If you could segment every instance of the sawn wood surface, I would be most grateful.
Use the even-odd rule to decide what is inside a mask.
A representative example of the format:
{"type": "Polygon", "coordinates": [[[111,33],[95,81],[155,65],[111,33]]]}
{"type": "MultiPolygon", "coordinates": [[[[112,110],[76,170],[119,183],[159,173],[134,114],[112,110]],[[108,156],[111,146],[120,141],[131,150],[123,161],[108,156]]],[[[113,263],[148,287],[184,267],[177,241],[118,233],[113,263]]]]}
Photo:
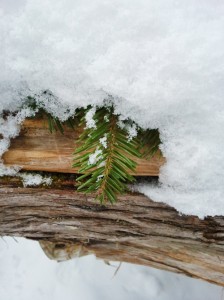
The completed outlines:
{"type": "MultiPolygon", "coordinates": [[[[78,137],[80,133],[80,129],[78,128],[74,130],[67,127],[63,135],[58,131],[51,134],[48,128],[47,121],[42,119],[31,119],[24,122],[21,129],[20,135],[11,141],[11,145],[8,151],[3,156],[3,160],[6,166],[16,165],[21,166],[22,170],[35,171],[42,171],[66,173],[77,173],[77,168],[72,168],[73,153],[76,147],[78,137]]],[[[134,175],[139,176],[158,176],[160,167],[164,164],[165,159],[161,155],[157,154],[150,161],[136,158],[135,160],[138,164],[134,175]]]]}

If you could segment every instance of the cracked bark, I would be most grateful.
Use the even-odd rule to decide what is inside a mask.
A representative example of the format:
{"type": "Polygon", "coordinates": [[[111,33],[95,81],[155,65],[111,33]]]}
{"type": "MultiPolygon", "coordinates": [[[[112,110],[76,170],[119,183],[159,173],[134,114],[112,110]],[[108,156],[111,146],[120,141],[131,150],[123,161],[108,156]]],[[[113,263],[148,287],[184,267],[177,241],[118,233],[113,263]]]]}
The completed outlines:
{"type": "Polygon", "coordinates": [[[23,188],[17,179],[8,181],[1,179],[0,198],[0,235],[20,236],[40,241],[46,241],[55,245],[59,248],[63,247],[72,254],[79,247],[82,255],[93,253],[99,258],[106,260],[122,261],[154,267],[191,276],[224,286],[224,217],[208,217],[204,220],[191,216],[179,215],[176,210],[162,203],[156,203],[141,194],[131,193],[121,196],[115,205],[100,206],[94,199],[93,195],[89,196],[76,192],[71,181],[61,180],[59,188],[54,186],[49,188],[23,188]]]}

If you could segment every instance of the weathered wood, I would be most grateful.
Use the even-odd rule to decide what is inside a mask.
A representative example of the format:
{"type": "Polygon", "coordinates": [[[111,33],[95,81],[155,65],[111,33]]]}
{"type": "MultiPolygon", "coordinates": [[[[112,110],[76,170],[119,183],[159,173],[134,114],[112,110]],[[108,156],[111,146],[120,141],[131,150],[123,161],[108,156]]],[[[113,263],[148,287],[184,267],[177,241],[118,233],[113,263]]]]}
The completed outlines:
{"type": "MultiPolygon", "coordinates": [[[[175,209],[161,203],[156,203],[139,194],[127,194],[120,197],[115,205],[100,206],[94,199],[94,195],[88,196],[75,192],[74,183],[69,180],[58,180],[49,188],[23,188],[16,178],[6,179],[0,179],[0,235],[21,236],[39,241],[51,258],[62,256],[62,250],[68,253],[67,258],[77,255],[85,255],[93,252],[97,257],[107,260],[122,261],[150,266],[171,271],[206,280],[224,286],[224,217],[209,217],[204,220],[200,220],[194,216],[180,216],[175,209]]],[[[76,169],[71,168],[73,154],[79,132],[67,128],[63,136],[58,132],[50,134],[47,127],[43,120],[25,120],[20,136],[13,140],[10,149],[3,157],[5,165],[20,165],[23,170],[77,173],[76,169]]],[[[165,160],[157,155],[151,161],[139,160],[136,175],[156,176],[165,160]]]]}
{"type": "MultiPolygon", "coordinates": [[[[22,170],[37,171],[62,172],[67,173],[77,173],[77,169],[72,167],[72,159],[77,139],[80,133],[80,129],[73,130],[67,127],[63,136],[60,132],[50,133],[47,125],[47,121],[42,119],[31,119],[25,121],[22,127],[20,135],[11,141],[11,145],[8,151],[3,156],[3,160],[6,166],[17,165],[22,166],[22,170]]],[[[135,159],[138,164],[135,175],[138,176],[158,176],[160,166],[164,164],[165,159],[158,154],[149,161],[142,159],[135,159]]]]}
{"type": "Polygon", "coordinates": [[[224,217],[208,217],[203,221],[194,216],[181,216],[172,208],[164,204],[153,202],[143,195],[131,193],[120,197],[118,202],[114,205],[101,206],[94,200],[93,196],[87,196],[76,192],[69,181],[65,181],[61,188],[26,188],[18,187],[18,180],[4,181],[0,180],[0,235],[21,236],[37,240],[55,243],[60,247],[68,249],[72,253],[79,246],[84,254],[93,253],[98,257],[107,260],[123,261],[167,270],[206,280],[224,286],[224,217]]]}

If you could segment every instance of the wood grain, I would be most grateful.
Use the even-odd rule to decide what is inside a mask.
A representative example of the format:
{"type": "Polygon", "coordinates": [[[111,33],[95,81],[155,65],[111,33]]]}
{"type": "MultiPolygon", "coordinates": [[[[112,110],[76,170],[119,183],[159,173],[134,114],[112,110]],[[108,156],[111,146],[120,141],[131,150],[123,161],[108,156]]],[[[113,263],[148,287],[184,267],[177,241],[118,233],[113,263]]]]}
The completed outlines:
{"type": "Polygon", "coordinates": [[[203,221],[194,216],[179,215],[176,210],[164,204],[153,202],[143,195],[131,193],[119,197],[118,202],[114,205],[101,206],[93,199],[94,195],[86,196],[74,190],[74,186],[67,182],[61,184],[62,188],[21,188],[16,180],[0,181],[0,235],[20,236],[59,245],[69,249],[71,256],[81,246],[82,254],[94,253],[97,257],[107,260],[121,261],[150,266],[174,272],[201,279],[224,286],[224,217],[208,217],[203,221]]]}
{"type": "MultiPolygon", "coordinates": [[[[37,171],[42,171],[66,173],[77,173],[77,169],[72,167],[72,155],[77,144],[77,140],[80,133],[80,129],[73,130],[69,128],[66,129],[63,135],[59,132],[50,133],[47,124],[46,120],[40,119],[30,119],[32,120],[27,120],[23,123],[20,135],[11,141],[11,145],[8,151],[3,156],[4,163],[8,166],[17,165],[21,166],[22,170],[37,171]]],[[[137,163],[138,163],[135,175],[138,176],[158,176],[160,167],[164,164],[165,159],[158,154],[149,161],[142,159],[136,159],[137,163]]]]}

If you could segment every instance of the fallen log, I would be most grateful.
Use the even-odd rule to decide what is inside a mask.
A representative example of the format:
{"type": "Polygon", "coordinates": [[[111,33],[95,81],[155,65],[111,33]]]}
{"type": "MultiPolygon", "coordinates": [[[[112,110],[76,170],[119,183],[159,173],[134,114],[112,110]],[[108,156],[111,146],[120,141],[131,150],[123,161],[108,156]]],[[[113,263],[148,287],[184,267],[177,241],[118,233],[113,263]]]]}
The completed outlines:
{"type": "MultiPolygon", "coordinates": [[[[224,286],[224,217],[220,216],[206,218],[201,220],[195,216],[179,215],[176,210],[162,203],[156,203],[139,193],[129,193],[118,197],[118,202],[113,205],[100,206],[94,199],[94,195],[87,196],[75,191],[75,176],[68,173],[76,173],[77,169],[72,169],[72,155],[79,134],[78,130],[66,129],[64,135],[58,132],[50,134],[43,118],[24,121],[20,135],[12,141],[9,151],[4,154],[3,158],[6,165],[20,165],[23,170],[58,172],[59,176],[54,174],[54,180],[51,187],[24,188],[18,178],[0,178],[0,235],[20,236],[40,241],[41,245],[48,256],[53,259],[62,260],[91,253],[104,260],[121,261],[150,266],[191,276],[224,286]]],[[[138,160],[138,166],[135,175],[155,176],[159,175],[159,168],[166,161],[157,154],[152,160],[138,160]]]]}
{"type": "MultiPolygon", "coordinates": [[[[68,258],[78,255],[94,254],[99,258],[106,260],[128,262],[162,269],[201,279],[224,286],[224,217],[208,217],[202,220],[195,216],[179,215],[176,210],[162,203],[156,203],[141,194],[131,193],[121,196],[116,204],[103,206],[99,205],[94,199],[94,195],[87,196],[76,191],[74,187],[74,182],[65,179],[59,180],[51,187],[23,188],[17,179],[10,180],[6,179],[0,179],[0,235],[19,236],[40,241],[45,248],[49,248],[66,252],[68,258]]],[[[49,256],[54,259],[52,252],[48,249],[49,256]]],[[[61,259],[56,255],[55,259],[61,259]]]]}

